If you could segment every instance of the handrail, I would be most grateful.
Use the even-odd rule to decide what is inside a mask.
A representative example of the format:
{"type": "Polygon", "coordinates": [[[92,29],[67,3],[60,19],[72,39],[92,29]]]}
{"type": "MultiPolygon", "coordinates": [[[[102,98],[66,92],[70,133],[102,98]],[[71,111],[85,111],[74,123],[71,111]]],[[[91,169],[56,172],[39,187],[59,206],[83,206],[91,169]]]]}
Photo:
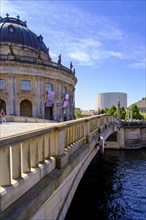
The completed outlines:
{"type": "MultiPolygon", "coordinates": [[[[93,116],[81,119],[74,120],[56,124],[53,126],[39,129],[35,131],[30,131],[23,134],[18,134],[5,138],[0,138],[0,171],[1,169],[0,178],[0,195],[6,194],[6,203],[1,202],[0,210],[3,210],[16,200],[21,196],[46,175],[52,171],[52,170],[64,167],[68,163],[69,155],[76,151],[78,149],[85,144],[89,144],[93,139],[94,135],[98,134],[98,130],[101,125],[101,131],[105,132],[106,127],[108,133],[108,125],[112,123],[117,123],[117,119],[112,116],[100,115],[102,116],[93,116]],[[11,187],[10,191],[12,195],[10,200],[10,195],[7,196],[7,187],[11,187]],[[15,190],[14,190],[13,186],[16,185],[15,190]],[[107,127],[104,125],[107,124],[107,127]]],[[[2,198],[0,196],[0,201],[2,198]]]]}

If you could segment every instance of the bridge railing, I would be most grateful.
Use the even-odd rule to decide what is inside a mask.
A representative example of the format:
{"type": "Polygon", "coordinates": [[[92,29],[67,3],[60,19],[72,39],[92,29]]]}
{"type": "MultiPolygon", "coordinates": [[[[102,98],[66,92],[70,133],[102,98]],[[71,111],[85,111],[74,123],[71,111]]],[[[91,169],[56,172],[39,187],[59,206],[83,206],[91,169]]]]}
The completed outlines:
{"type": "Polygon", "coordinates": [[[33,131],[22,134],[0,139],[0,211],[2,211],[15,201],[46,175],[56,168],[61,168],[68,163],[68,156],[74,152],[86,143],[87,144],[91,141],[93,136],[97,133],[99,128],[105,127],[105,123],[108,124],[117,120],[112,116],[107,116],[103,115],[101,116],[93,116],[81,119],[64,122],[54,126],[33,131]]]}

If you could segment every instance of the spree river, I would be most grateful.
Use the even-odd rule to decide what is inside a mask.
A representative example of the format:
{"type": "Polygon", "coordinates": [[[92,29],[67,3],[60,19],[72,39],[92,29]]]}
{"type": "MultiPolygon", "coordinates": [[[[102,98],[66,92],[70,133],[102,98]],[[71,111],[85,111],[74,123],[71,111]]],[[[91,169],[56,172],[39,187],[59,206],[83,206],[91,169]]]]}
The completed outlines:
{"type": "Polygon", "coordinates": [[[93,159],[86,171],[77,189],[67,214],[65,220],[146,220],[146,150],[145,149],[141,150],[105,150],[105,153],[103,155],[99,153],[93,159]]]}

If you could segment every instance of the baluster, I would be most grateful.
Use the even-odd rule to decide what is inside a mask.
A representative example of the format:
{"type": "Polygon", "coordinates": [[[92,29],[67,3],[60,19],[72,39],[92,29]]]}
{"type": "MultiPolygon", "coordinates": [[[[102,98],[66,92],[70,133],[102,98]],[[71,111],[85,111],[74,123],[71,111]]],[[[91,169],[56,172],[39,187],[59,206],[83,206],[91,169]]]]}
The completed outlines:
{"type": "Polygon", "coordinates": [[[79,140],[79,131],[80,133],[79,129],[79,125],[77,125],[77,134],[76,141],[79,140]]]}
{"type": "Polygon", "coordinates": [[[70,144],[70,127],[68,127],[67,130],[67,146],[71,145],[70,144]]]}
{"type": "Polygon", "coordinates": [[[1,149],[0,152],[0,165],[1,169],[0,176],[0,186],[7,186],[12,184],[12,151],[11,147],[6,147],[8,148],[1,149]]]}
{"type": "Polygon", "coordinates": [[[44,137],[44,157],[47,161],[50,157],[50,134],[46,134],[44,137]]]}
{"type": "Polygon", "coordinates": [[[71,135],[70,139],[71,137],[71,144],[73,144],[73,126],[71,126],[70,131],[71,135]]]}
{"type": "Polygon", "coordinates": [[[75,132],[75,138],[74,142],[76,142],[77,138],[77,123],[74,128],[75,132]]]}
{"type": "Polygon", "coordinates": [[[76,140],[75,141],[79,140],[78,139],[78,123],[76,126],[76,140]]]}
{"type": "Polygon", "coordinates": [[[38,166],[38,138],[34,138],[30,140],[30,156],[31,168],[34,168],[38,166]]]}
{"type": "Polygon", "coordinates": [[[73,144],[75,141],[75,129],[76,125],[74,123],[72,130],[73,128],[73,144]]]}
{"type": "Polygon", "coordinates": [[[65,148],[69,147],[68,146],[68,136],[67,129],[65,129],[65,138],[64,136],[65,142],[65,148]]]}
{"type": "Polygon", "coordinates": [[[38,161],[39,163],[43,163],[45,161],[44,150],[44,140],[43,136],[39,136],[38,141],[38,161]]]}
{"type": "Polygon", "coordinates": [[[17,179],[17,178],[21,178],[22,176],[22,168],[21,153],[21,149],[20,144],[18,144],[12,147],[12,178],[17,179]]]}
{"type": "Polygon", "coordinates": [[[31,172],[30,156],[30,142],[31,141],[27,140],[23,142],[22,145],[22,171],[23,173],[27,173],[31,172]]]}
{"type": "Polygon", "coordinates": [[[82,137],[82,122],[80,125],[80,140],[82,137]]]}

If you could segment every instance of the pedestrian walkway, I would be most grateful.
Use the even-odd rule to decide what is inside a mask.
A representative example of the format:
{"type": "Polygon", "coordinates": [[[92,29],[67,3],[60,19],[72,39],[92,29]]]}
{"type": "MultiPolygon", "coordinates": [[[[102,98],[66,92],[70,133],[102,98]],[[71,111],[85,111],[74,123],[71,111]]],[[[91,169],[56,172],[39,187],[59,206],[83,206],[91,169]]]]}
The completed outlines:
{"type": "Polygon", "coordinates": [[[48,123],[29,123],[13,122],[8,122],[1,124],[0,125],[0,138],[6,138],[4,137],[14,136],[18,134],[22,134],[30,131],[34,131],[38,130],[42,128],[47,128],[51,126],[57,125],[59,123],[55,122],[52,122],[52,121],[48,123]]]}

